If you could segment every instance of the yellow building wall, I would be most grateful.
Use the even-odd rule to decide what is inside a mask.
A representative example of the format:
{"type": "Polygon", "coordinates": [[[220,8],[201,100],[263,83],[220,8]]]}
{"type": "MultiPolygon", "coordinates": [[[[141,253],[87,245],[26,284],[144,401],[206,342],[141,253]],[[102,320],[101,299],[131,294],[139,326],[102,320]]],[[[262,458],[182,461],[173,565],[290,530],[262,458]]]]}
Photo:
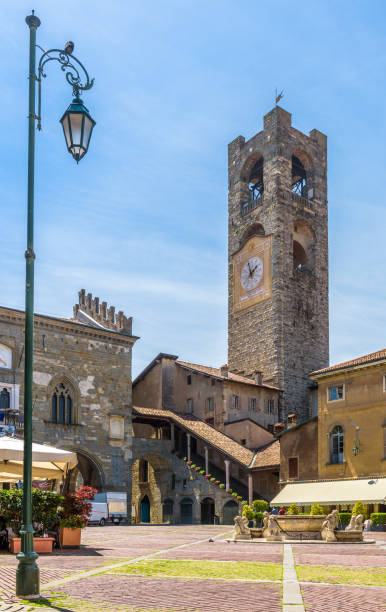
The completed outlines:
{"type": "Polygon", "coordinates": [[[351,369],[345,372],[336,372],[321,378],[314,377],[318,382],[319,429],[318,434],[318,470],[320,479],[348,478],[386,475],[386,465],[384,431],[386,424],[386,395],[383,378],[386,373],[386,367],[374,365],[359,369],[351,369]],[[340,425],[344,432],[344,461],[340,464],[330,464],[330,434],[335,425],[340,425]],[[344,384],[344,398],[340,400],[328,401],[328,387],[344,384]],[[358,444],[357,439],[359,439],[359,451],[356,456],[353,451],[354,443],[358,444]]]}

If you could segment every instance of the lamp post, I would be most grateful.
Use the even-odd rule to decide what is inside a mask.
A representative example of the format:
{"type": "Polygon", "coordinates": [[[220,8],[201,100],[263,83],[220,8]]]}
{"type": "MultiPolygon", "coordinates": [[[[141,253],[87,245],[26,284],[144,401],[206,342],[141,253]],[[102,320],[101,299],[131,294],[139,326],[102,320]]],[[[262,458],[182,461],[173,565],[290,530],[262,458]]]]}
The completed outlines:
{"type": "Polygon", "coordinates": [[[29,64],[29,102],[28,125],[28,197],[26,266],[25,321],[24,410],[24,442],[22,526],[21,531],[21,551],[17,556],[19,562],[16,574],[16,595],[31,599],[39,597],[39,569],[36,562],[38,555],[34,552],[32,516],[32,402],[33,378],[34,284],[34,263],[35,257],[33,240],[34,234],[34,183],[35,123],[41,130],[41,90],[42,78],[45,77],[44,68],[48,62],[57,61],[65,73],[67,82],[72,86],[74,99],[61,119],[68,149],[78,163],[87,151],[93,128],[95,124],[79,97],[80,92],[92,88],[94,80],[90,80],[85,67],[72,55],[73,42],[67,43],[65,50],[54,49],[42,52],[38,67],[38,75],[36,72],[36,32],[41,23],[38,17],[33,12],[25,18],[30,31],[29,64]],[[38,115],[35,109],[36,97],[36,83],[38,83],[38,115]]]}

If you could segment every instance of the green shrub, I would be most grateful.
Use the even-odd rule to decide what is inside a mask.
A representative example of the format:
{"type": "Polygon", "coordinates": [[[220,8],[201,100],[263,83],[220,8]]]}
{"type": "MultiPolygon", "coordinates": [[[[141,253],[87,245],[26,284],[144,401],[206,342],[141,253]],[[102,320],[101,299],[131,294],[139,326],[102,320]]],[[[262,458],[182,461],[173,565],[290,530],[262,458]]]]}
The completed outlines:
{"type": "Polygon", "coordinates": [[[213,477],[211,477],[210,480],[210,482],[215,482],[216,479],[213,477]]]}
{"type": "Polygon", "coordinates": [[[372,513],[370,516],[370,518],[372,522],[373,525],[377,526],[381,526],[386,525],[386,513],[372,513]]]}
{"type": "Polygon", "coordinates": [[[224,489],[225,488],[225,484],[221,483],[219,486],[220,489],[224,489]]]}
{"type": "Polygon", "coordinates": [[[235,492],[233,492],[232,495],[233,497],[237,497],[238,494],[235,492]]]}
{"type": "Polygon", "coordinates": [[[315,503],[311,506],[310,515],[321,515],[325,514],[325,513],[322,506],[315,502],[315,503]]]}
{"type": "Polygon", "coordinates": [[[287,511],[287,514],[290,515],[297,515],[299,514],[299,510],[296,504],[294,503],[290,505],[287,511]]]}
{"type": "Polygon", "coordinates": [[[263,512],[254,512],[254,516],[253,517],[257,524],[258,523],[262,523],[264,515],[263,516],[263,512]]]}
{"type": "Polygon", "coordinates": [[[64,518],[60,520],[60,527],[67,528],[75,529],[80,528],[84,528],[87,524],[87,522],[82,516],[78,515],[74,515],[76,516],[64,518]]]}
{"type": "Polygon", "coordinates": [[[205,470],[200,470],[199,474],[200,473],[202,475],[206,474],[205,473],[205,470]]]}
{"type": "Polygon", "coordinates": [[[253,508],[246,504],[243,508],[242,515],[247,517],[249,521],[254,519],[255,512],[254,514],[253,508]]]}
{"type": "Polygon", "coordinates": [[[196,466],[196,464],[192,463],[191,466],[191,468],[195,468],[196,466]]]}
{"type": "Polygon", "coordinates": [[[354,506],[352,510],[352,515],[357,515],[362,514],[365,520],[367,517],[367,513],[365,505],[362,502],[358,501],[354,504],[354,506]]]}
{"type": "Polygon", "coordinates": [[[184,457],[183,460],[186,461],[187,461],[187,457],[184,457]]]}
{"type": "MultiPolygon", "coordinates": [[[[34,525],[36,535],[41,535],[49,529],[54,528],[58,523],[58,507],[62,504],[64,497],[55,492],[32,489],[32,518],[34,525]]],[[[0,515],[4,518],[6,525],[11,527],[15,534],[19,536],[22,520],[22,501],[23,491],[15,489],[5,490],[0,490],[0,515]]]]}
{"type": "Polygon", "coordinates": [[[243,506],[247,505],[248,504],[247,500],[242,500],[241,503],[243,506]]]}
{"type": "Polygon", "coordinates": [[[346,526],[350,523],[351,517],[352,516],[350,512],[342,512],[338,514],[339,520],[339,524],[343,526],[346,526]]]}
{"type": "Polygon", "coordinates": [[[268,502],[267,502],[264,500],[253,500],[252,505],[252,506],[256,513],[257,512],[263,512],[268,510],[268,502]]]}

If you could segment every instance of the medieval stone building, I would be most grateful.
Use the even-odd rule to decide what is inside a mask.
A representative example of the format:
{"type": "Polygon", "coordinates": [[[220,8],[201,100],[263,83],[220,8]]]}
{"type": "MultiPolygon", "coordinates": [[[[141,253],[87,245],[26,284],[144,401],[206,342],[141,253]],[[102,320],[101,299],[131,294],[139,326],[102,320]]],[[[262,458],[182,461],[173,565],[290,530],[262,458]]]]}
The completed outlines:
{"type": "MultiPolygon", "coordinates": [[[[33,414],[33,438],[35,442],[46,443],[77,452],[78,468],[71,474],[73,482],[65,485],[74,487],[76,481],[114,491],[131,491],[131,472],[128,468],[132,457],[131,424],[131,380],[132,348],[137,338],[132,335],[131,322],[121,311],[116,316],[114,307],[107,308],[106,302],[99,304],[99,300],[82,290],[79,294],[79,301],[74,308],[74,317],[70,319],[35,314],[34,331],[33,414]]],[[[23,431],[24,316],[24,311],[0,307],[0,422],[16,429],[20,435],[23,431]]]]}

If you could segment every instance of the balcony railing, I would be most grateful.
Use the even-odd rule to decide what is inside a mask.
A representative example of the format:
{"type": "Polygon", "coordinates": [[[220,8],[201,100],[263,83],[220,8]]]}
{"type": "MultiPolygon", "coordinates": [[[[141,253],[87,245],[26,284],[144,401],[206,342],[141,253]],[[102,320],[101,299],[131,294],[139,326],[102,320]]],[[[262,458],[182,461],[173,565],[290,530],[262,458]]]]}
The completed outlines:
{"type": "Polygon", "coordinates": [[[291,197],[293,201],[297,202],[305,206],[309,206],[312,200],[313,196],[313,189],[309,189],[307,193],[308,196],[309,194],[309,197],[305,197],[304,195],[299,195],[299,194],[292,191],[291,193],[291,197]]]}
{"type": "Polygon", "coordinates": [[[251,200],[249,200],[245,202],[240,205],[240,212],[242,216],[243,216],[247,214],[254,209],[263,204],[263,197],[264,196],[260,195],[259,196],[251,200]]]}

